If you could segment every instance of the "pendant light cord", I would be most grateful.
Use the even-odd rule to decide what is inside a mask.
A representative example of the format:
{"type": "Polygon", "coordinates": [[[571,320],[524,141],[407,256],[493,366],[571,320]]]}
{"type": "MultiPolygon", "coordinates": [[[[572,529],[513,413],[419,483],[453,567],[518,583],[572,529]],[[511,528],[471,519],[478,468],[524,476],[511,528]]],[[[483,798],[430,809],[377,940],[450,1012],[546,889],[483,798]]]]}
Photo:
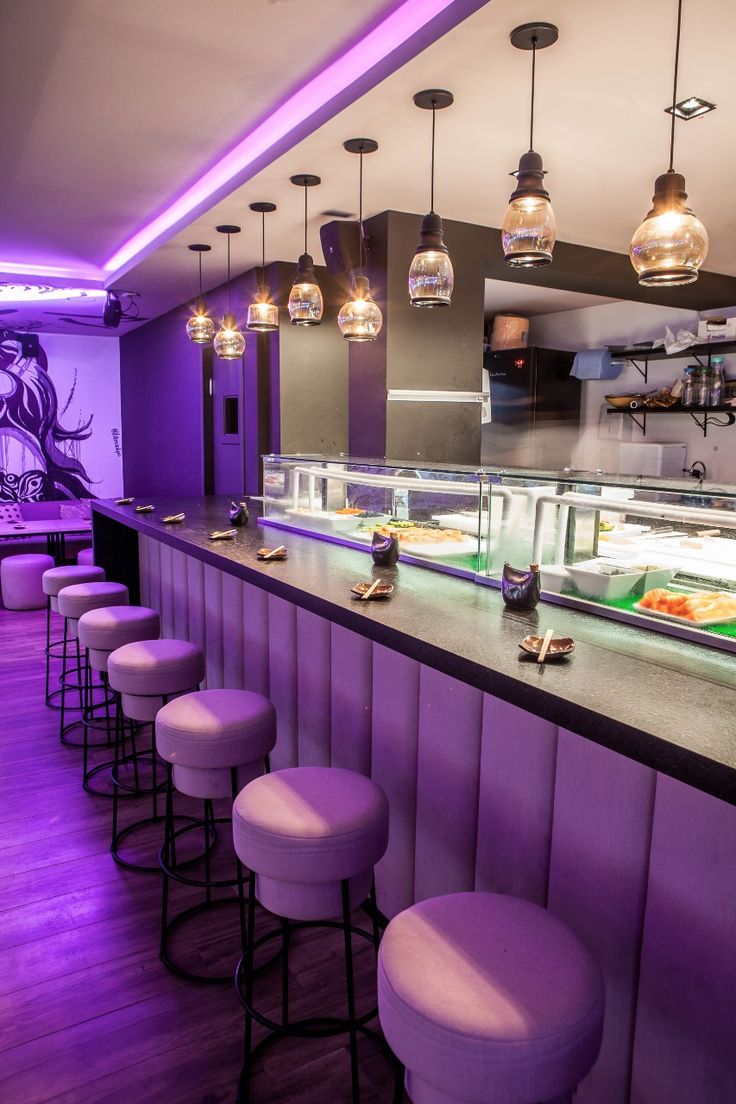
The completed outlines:
{"type": "Polygon", "coordinates": [[[671,173],[673,170],[675,131],[676,116],[675,111],[677,99],[677,89],[680,45],[682,10],[682,0],[678,0],[677,24],[673,86],[672,109],[669,170],[671,173]]]}
{"type": "Polygon", "coordinates": [[[307,222],[308,214],[307,203],[308,187],[305,183],[304,190],[304,254],[307,254],[307,222]]]}
{"type": "Polygon", "coordinates": [[[202,297],[202,253],[200,250],[198,253],[199,283],[199,299],[201,305],[202,297]]]}
{"type": "Polygon", "coordinates": [[[262,210],[262,263],[261,284],[265,286],[265,212],[262,210]]]}
{"type": "Polygon", "coordinates": [[[231,270],[231,236],[229,232],[227,235],[227,310],[228,316],[231,312],[230,288],[231,270]]]}
{"type": "Polygon", "coordinates": [[[534,112],[535,102],[535,81],[536,59],[536,51],[538,39],[536,35],[533,35],[531,40],[532,44],[532,66],[531,89],[530,118],[530,131],[529,150],[533,151],[534,112]]]}
{"type": "Polygon", "coordinates": [[[363,217],[363,149],[362,145],[359,152],[359,235],[360,275],[364,275],[364,240],[363,217]]]}
{"type": "Polygon", "coordinates": [[[431,172],[430,177],[431,181],[430,190],[430,212],[434,213],[434,193],[435,171],[435,145],[436,123],[436,101],[432,100],[432,127],[431,150],[431,172]]]}

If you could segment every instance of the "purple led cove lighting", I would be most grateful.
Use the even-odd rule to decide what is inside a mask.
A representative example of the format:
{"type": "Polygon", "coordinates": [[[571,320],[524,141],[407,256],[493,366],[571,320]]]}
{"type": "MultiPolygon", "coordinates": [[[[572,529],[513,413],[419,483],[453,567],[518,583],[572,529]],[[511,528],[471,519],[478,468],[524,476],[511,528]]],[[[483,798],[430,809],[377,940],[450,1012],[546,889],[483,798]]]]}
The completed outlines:
{"type": "Polygon", "coordinates": [[[0,260],[0,273],[4,276],[32,276],[58,280],[69,280],[93,281],[99,285],[104,278],[105,272],[90,265],[53,265],[5,260],[0,260]]]}
{"type": "Polygon", "coordinates": [[[113,281],[153,248],[168,233],[173,232],[187,219],[199,214],[310,132],[304,124],[311,123],[312,129],[340,110],[485,3],[488,0],[405,0],[395,10],[361,38],[358,42],[299,89],[167,207],[127,241],[102,266],[113,281]],[[387,59],[426,29],[427,33],[410,49],[403,51],[386,66],[387,59]],[[375,78],[368,84],[364,79],[369,73],[375,78]],[[380,72],[371,72],[380,66],[380,72]]]}

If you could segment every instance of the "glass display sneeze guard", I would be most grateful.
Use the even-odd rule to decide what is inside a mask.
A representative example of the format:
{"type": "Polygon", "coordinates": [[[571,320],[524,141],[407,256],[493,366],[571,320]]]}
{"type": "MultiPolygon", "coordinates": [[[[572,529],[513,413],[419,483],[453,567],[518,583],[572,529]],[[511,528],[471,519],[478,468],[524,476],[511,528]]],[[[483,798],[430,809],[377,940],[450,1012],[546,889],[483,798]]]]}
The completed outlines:
{"type": "MultiPolygon", "coordinates": [[[[489,486],[491,477],[482,469],[449,465],[403,465],[343,457],[289,456],[264,456],[264,522],[369,552],[374,530],[398,536],[401,561],[471,578],[484,571],[487,558],[484,529],[489,510],[489,486]]],[[[499,488],[499,503],[511,498],[511,492],[499,488]]]]}
{"type": "Polygon", "coordinates": [[[728,619],[736,599],[736,487],[621,476],[602,476],[529,473],[502,473],[500,485],[489,486],[489,511],[481,517],[486,530],[484,571],[477,581],[499,586],[504,561],[521,568],[537,562],[541,570],[542,599],[730,651],[736,651],[736,618],[728,619]],[[669,594],[697,599],[699,620],[688,620],[693,610],[668,612],[674,601],[669,594]],[[505,491],[504,510],[496,509],[494,499],[505,491]],[[725,600],[705,598],[709,594],[725,595],[725,600]],[[711,614],[704,608],[715,602],[711,614]]]}

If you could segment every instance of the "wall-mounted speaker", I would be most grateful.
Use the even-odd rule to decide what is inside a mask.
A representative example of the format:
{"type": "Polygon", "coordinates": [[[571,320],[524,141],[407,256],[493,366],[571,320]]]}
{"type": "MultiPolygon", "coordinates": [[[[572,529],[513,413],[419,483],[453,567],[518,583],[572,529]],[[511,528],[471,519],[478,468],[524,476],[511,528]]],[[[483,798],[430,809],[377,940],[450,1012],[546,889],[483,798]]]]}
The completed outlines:
{"type": "Polygon", "coordinates": [[[320,238],[326,266],[329,273],[334,276],[343,275],[360,267],[359,225],[357,221],[335,221],[324,224],[320,227],[320,238]]]}

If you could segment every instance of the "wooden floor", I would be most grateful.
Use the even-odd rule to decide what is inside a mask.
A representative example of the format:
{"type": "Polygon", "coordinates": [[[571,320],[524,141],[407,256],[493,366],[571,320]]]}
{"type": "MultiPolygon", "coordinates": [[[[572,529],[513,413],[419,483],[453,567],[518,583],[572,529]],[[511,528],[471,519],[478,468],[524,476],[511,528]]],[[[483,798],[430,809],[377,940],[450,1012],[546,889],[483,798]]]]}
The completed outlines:
{"type": "MultiPolygon", "coordinates": [[[[0,1100],[5,1104],[216,1104],[234,1101],[241,1049],[241,1014],[231,985],[203,987],[171,975],[158,960],[160,877],[133,873],[117,867],[109,853],[110,802],[82,791],[80,752],[60,746],[57,715],[43,706],[43,612],[11,613],[0,608],[0,1100]]],[[[264,1051],[253,1077],[253,1103],[338,1104],[349,1099],[349,1066],[344,1040],[305,1041],[284,1039],[264,1051]]],[[[342,994],[340,937],[304,932],[295,942],[290,981],[297,1014],[328,1014],[342,994]]],[[[235,908],[202,918],[173,945],[190,965],[229,972],[238,957],[231,934],[235,908]]],[[[390,1072],[384,1057],[369,1040],[361,1042],[361,1104],[390,1100],[390,1072]]],[[[363,1008],[373,999],[374,958],[368,946],[357,951],[357,982],[363,1008]]],[[[277,967],[260,975],[258,993],[265,1011],[276,1009],[281,978],[277,967]]],[[[124,807],[131,817],[138,798],[124,807]]],[[[176,899],[192,902],[191,893],[176,899]]]]}

